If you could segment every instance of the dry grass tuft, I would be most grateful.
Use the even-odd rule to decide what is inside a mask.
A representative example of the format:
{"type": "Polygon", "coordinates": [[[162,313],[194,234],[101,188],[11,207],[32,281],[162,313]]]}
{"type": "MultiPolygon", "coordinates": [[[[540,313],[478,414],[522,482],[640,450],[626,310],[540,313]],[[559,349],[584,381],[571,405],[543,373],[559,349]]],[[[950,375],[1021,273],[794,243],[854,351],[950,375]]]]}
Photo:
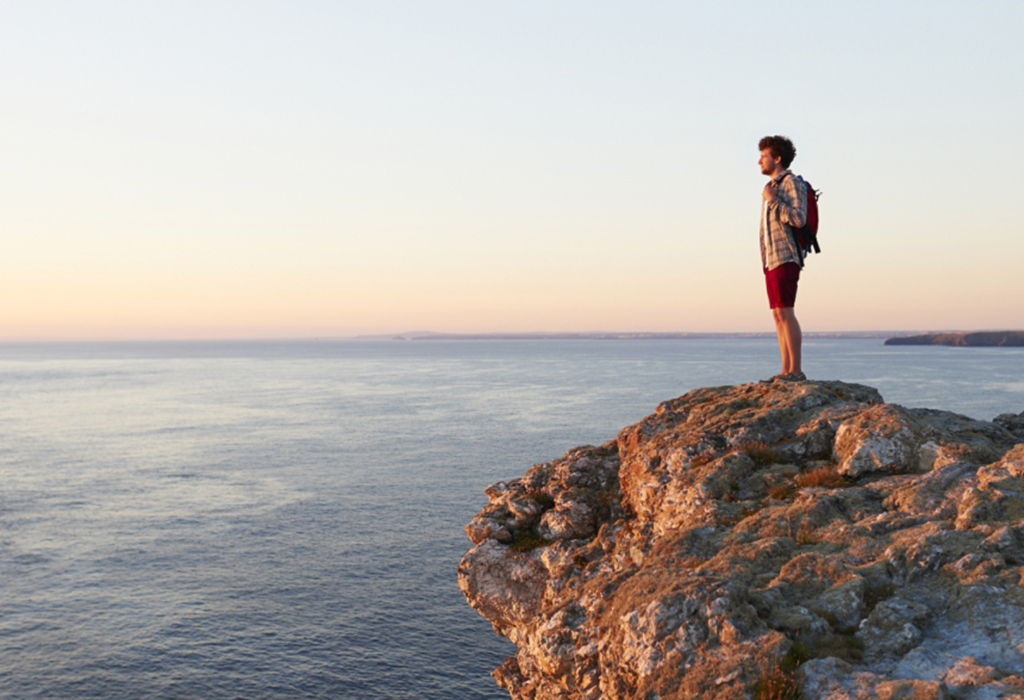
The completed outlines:
{"type": "Polygon", "coordinates": [[[837,473],[834,465],[826,465],[805,473],[797,475],[794,480],[796,488],[818,487],[827,488],[842,488],[849,485],[849,480],[845,477],[837,473]]]}
{"type": "Polygon", "coordinates": [[[803,696],[795,677],[796,671],[800,664],[812,658],[810,651],[803,644],[795,643],[774,670],[765,675],[755,684],[753,696],[755,700],[802,700],[803,696]]]}
{"type": "Polygon", "coordinates": [[[696,468],[703,466],[713,461],[717,458],[717,454],[713,450],[708,450],[694,456],[691,460],[691,467],[696,468]]]}
{"type": "Polygon", "coordinates": [[[793,674],[787,674],[780,669],[776,670],[762,677],[756,684],[754,690],[754,700],[802,700],[802,695],[793,674]]]}
{"type": "Polygon", "coordinates": [[[784,462],[784,456],[776,449],[771,447],[762,441],[743,443],[738,450],[752,459],[758,466],[766,466],[772,464],[784,462]]]}
{"type": "Polygon", "coordinates": [[[801,529],[798,533],[795,539],[796,543],[801,546],[812,546],[820,543],[822,539],[818,534],[811,530],[807,529],[801,529]]]}
{"type": "Polygon", "coordinates": [[[768,489],[768,494],[771,499],[776,500],[787,500],[792,498],[796,495],[797,489],[793,483],[784,483],[772,487],[768,489]]]}

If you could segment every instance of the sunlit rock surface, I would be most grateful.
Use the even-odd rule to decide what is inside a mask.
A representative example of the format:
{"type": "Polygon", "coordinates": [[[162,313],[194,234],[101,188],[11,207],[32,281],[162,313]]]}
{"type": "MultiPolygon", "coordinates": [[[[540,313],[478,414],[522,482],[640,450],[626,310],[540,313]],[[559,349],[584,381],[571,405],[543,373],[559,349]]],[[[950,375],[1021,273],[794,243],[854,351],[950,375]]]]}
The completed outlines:
{"type": "Polygon", "coordinates": [[[1006,414],[989,423],[946,412],[888,405],[873,388],[843,382],[776,382],[699,389],[658,406],[657,411],[600,447],[578,447],[559,459],[532,467],[521,477],[486,488],[489,503],[466,528],[473,545],[459,565],[459,585],[470,604],[519,650],[493,673],[514,700],[721,698],[891,699],[918,698],[981,700],[1024,696],[1024,444],[1024,415],[1006,414]]]}

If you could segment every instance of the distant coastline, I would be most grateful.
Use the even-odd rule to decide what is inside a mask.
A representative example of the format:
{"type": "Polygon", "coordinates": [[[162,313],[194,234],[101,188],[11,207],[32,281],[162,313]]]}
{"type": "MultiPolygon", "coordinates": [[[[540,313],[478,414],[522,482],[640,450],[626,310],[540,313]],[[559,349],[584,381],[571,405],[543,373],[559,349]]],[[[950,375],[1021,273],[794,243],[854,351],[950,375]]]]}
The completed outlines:
{"type": "MultiPolygon", "coordinates": [[[[661,340],[723,338],[747,339],[754,338],[776,338],[775,332],[717,332],[538,332],[516,333],[439,333],[427,331],[355,336],[354,340],[378,341],[383,340],[410,341],[436,340],[661,340]]],[[[805,332],[803,337],[814,339],[868,339],[872,338],[883,339],[890,338],[903,333],[891,331],[853,331],[849,332],[805,332]]]]}
{"type": "Polygon", "coordinates": [[[985,331],[981,332],[958,332],[936,333],[887,338],[884,345],[940,345],[966,347],[1024,347],[1024,331],[985,331]]]}

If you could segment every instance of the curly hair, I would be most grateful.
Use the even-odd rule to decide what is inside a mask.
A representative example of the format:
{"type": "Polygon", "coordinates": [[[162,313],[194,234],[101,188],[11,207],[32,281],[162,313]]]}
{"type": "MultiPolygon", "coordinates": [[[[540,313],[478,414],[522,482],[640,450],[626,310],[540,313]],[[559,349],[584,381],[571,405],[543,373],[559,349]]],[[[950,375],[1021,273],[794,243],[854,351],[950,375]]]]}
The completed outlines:
{"type": "Polygon", "coordinates": [[[766,136],[759,141],[758,148],[760,150],[769,149],[773,157],[777,157],[781,159],[781,163],[784,168],[788,168],[796,155],[796,150],[791,140],[784,136],[777,135],[773,136],[766,136]]]}

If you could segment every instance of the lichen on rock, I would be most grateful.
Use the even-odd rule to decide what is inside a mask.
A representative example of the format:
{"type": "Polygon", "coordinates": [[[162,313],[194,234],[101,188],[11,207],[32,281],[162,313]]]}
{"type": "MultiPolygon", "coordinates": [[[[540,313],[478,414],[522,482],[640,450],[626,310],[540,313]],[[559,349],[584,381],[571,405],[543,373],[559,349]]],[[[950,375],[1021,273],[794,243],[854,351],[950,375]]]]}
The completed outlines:
{"type": "Polygon", "coordinates": [[[488,504],[465,529],[474,545],[459,564],[459,585],[471,605],[519,648],[494,673],[513,700],[646,700],[678,698],[944,698],[978,700],[1024,694],[1024,415],[1004,414],[991,423],[932,409],[910,409],[885,403],[874,388],[841,382],[773,382],[699,389],[658,406],[656,411],[600,447],[581,446],[514,479],[487,487],[488,504]]]}

